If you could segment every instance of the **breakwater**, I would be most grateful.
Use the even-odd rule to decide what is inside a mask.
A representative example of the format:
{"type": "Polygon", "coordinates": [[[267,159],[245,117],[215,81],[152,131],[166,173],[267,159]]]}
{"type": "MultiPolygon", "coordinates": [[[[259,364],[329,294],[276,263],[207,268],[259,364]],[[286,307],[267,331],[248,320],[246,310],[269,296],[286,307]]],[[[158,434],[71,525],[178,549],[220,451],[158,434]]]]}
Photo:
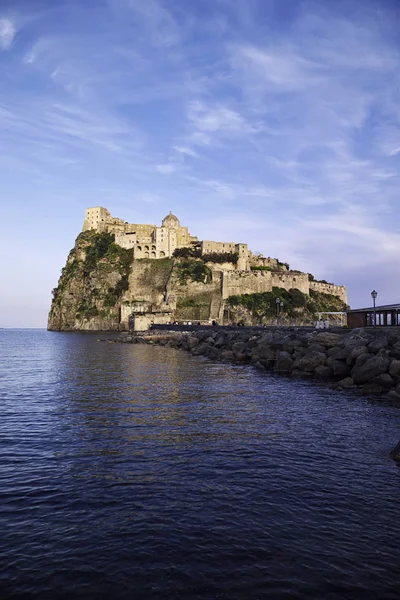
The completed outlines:
{"type": "Polygon", "coordinates": [[[336,388],[350,390],[359,390],[366,394],[386,394],[395,399],[400,399],[400,330],[380,330],[372,331],[363,329],[343,330],[339,332],[310,330],[299,328],[290,328],[265,331],[261,329],[241,331],[240,328],[232,330],[206,328],[188,332],[164,331],[154,331],[139,335],[121,335],[116,341],[123,343],[136,343],[155,344],[182,349],[196,356],[201,355],[213,360],[242,364],[250,364],[261,371],[272,371],[279,374],[310,379],[328,383],[336,388]]]}

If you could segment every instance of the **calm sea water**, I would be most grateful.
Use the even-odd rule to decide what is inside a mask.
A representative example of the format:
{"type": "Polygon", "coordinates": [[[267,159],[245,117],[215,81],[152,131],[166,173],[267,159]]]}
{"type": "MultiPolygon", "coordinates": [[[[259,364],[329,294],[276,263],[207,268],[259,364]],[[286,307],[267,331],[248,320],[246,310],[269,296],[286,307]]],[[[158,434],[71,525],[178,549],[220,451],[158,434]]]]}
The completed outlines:
{"type": "Polygon", "coordinates": [[[180,599],[203,598],[246,599],[398,599],[400,595],[400,469],[387,455],[400,437],[400,408],[298,382],[257,373],[249,366],[220,365],[167,348],[97,343],[98,335],[0,330],[1,379],[0,416],[0,598],[79,598],[180,599]]]}

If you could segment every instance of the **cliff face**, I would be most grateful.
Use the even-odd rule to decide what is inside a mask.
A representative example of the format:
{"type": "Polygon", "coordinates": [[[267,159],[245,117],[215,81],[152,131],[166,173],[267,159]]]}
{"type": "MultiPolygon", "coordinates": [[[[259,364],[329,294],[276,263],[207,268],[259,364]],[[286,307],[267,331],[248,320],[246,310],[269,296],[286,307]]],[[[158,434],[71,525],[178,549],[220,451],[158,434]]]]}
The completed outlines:
{"type": "Polygon", "coordinates": [[[76,240],[75,245],[69,254],[66,265],[63,269],[57,286],[53,291],[53,299],[49,315],[48,324],[48,330],[118,330],[119,324],[121,299],[128,287],[128,278],[131,268],[133,257],[133,251],[124,249],[114,243],[114,235],[106,233],[99,233],[92,231],[87,231],[80,234],[76,240]]]}

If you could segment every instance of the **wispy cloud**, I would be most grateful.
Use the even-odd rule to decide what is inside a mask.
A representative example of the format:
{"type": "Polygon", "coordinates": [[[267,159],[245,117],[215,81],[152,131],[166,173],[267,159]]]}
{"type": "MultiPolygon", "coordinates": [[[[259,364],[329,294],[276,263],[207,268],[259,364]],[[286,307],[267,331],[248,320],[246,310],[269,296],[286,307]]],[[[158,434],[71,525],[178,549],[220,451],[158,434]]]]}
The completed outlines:
{"type": "Polygon", "coordinates": [[[6,50],[10,49],[13,43],[16,33],[16,27],[13,21],[9,18],[0,18],[0,49],[6,50]]]}

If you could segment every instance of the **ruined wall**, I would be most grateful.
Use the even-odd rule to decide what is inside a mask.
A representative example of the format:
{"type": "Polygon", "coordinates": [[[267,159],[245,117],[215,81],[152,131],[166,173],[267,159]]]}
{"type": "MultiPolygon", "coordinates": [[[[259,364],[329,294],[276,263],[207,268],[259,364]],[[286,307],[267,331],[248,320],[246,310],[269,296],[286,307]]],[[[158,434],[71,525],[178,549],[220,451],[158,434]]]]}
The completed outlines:
{"type": "Polygon", "coordinates": [[[345,286],[340,286],[328,283],[317,282],[312,280],[310,283],[310,289],[321,293],[334,295],[340,298],[343,302],[347,304],[347,292],[345,286]]]}

